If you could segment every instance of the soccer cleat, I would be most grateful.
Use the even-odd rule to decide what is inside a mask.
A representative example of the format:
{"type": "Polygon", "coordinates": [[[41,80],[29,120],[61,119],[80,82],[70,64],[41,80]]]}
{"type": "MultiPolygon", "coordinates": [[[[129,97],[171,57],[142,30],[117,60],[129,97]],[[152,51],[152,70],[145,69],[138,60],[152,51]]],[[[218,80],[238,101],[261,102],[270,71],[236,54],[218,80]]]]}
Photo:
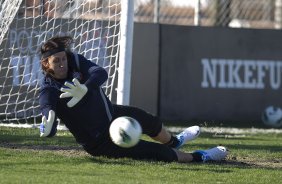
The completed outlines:
{"type": "Polygon", "coordinates": [[[200,133],[200,127],[198,126],[187,127],[183,132],[179,133],[181,134],[176,135],[176,137],[179,141],[179,144],[174,148],[178,149],[182,146],[188,141],[190,141],[198,137],[200,133]]]}
{"type": "Polygon", "coordinates": [[[195,153],[199,153],[201,155],[203,162],[210,161],[220,161],[225,159],[228,154],[228,150],[224,147],[222,146],[218,146],[207,150],[200,150],[193,152],[195,153]]]}

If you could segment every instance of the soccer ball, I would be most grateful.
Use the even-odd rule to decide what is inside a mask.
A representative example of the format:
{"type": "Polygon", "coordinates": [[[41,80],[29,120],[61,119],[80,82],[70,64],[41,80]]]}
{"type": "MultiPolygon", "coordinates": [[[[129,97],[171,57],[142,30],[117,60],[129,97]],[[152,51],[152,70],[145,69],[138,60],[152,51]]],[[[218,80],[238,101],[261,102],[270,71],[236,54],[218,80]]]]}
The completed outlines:
{"type": "Polygon", "coordinates": [[[282,126],[282,109],[277,107],[272,106],[268,106],[270,107],[267,107],[264,111],[262,115],[262,120],[264,124],[268,126],[277,128],[282,126]]]}
{"type": "Polygon", "coordinates": [[[114,120],[111,124],[109,130],[112,141],[117,145],[121,147],[127,148],[135,146],[139,141],[142,133],[142,129],[138,121],[130,117],[124,116],[123,117],[119,117],[114,120]]]}

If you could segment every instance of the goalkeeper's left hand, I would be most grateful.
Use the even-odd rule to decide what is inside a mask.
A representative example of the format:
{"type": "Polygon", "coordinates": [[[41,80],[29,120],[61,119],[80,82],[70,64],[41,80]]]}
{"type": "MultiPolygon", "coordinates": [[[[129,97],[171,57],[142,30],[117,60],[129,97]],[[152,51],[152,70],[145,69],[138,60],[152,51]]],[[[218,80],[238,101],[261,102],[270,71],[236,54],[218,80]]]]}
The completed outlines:
{"type": "Polygon", "coordinates": [[[50,110],[48,115],[48,119],[47,120],[45,116],[42,117],[42,123],[40,125],[40,137],[46,137],[50,135],[55,119],[55,112],[52,110],[50,110]]]}
{"type": "Polygon", "coordinates": [[[65,98],[72,97],[72,98],[67,104],[68,107],[72,107],[76,105],[83,97],[86,93],[87,93],[88,89],[85,84],[80,84],[80,82],[75,78],[72,80],[73,84],[69,83],[70,82],[65,82],[64,86],[70,87],[68,88],[61,88],[60,90],[65,93],[62,93],[60,96],[60,98],[65,98]]]}

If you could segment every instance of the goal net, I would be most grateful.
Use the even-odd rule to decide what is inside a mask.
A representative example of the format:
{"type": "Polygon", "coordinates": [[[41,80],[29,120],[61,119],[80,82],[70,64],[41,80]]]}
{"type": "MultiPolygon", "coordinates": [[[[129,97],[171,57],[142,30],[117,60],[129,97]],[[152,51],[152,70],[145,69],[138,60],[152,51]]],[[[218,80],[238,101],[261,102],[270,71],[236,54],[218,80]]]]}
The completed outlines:
{"type": "Polygon", "coordinates": [[[38,101],[38,93],[40,86],[40,82],[43,77],[40,66],[40,48],[41,44],[51,37],[61,35],[69,35],[73,37],[75,41],[73,47],[73,51],[83,55],[88,59],[102,66],[108,71],[109,79],[103,86],[106,93],[112,101],[116,101],[116,84],[118,60],[120,48],[120,20],[123,6],[121,3],[127,1],[119,0],[0,0],[0,89],[1,93],[0,98],[0,123],[39,123],[41,116],[38,101]]]}

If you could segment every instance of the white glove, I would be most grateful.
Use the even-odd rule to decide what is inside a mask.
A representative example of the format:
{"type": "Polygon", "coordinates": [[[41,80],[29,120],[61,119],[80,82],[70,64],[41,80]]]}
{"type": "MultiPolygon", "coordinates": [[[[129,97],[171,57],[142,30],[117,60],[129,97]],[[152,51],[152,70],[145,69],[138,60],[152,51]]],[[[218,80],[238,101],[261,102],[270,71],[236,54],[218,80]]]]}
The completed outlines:
{"type": "Polygon", "coordinates": [[[85,84],[80,84],[80,82],[75,78],[71,81],[75,84],[73,84],[66,82],[65,81],[64,85],[70,88],[61,88],[60,90],[65,93],[62,93],[60,96],[60,98],[65,98],[72,97],[72,98],[67,104],[68,107],[72,107],[76,105],[83,97],[86,93],[87,93],[88,89],[85,84]]]}
{"type": "Polygon", "coordinates": [[[50,110],[48,115],[48,119],[47,120],[45,116],[42,117],[42,123],[40,125],[40,137],[45,137],[49,135],[52,129],[55,118],[55,112],[52,110],[50,110]]]}

